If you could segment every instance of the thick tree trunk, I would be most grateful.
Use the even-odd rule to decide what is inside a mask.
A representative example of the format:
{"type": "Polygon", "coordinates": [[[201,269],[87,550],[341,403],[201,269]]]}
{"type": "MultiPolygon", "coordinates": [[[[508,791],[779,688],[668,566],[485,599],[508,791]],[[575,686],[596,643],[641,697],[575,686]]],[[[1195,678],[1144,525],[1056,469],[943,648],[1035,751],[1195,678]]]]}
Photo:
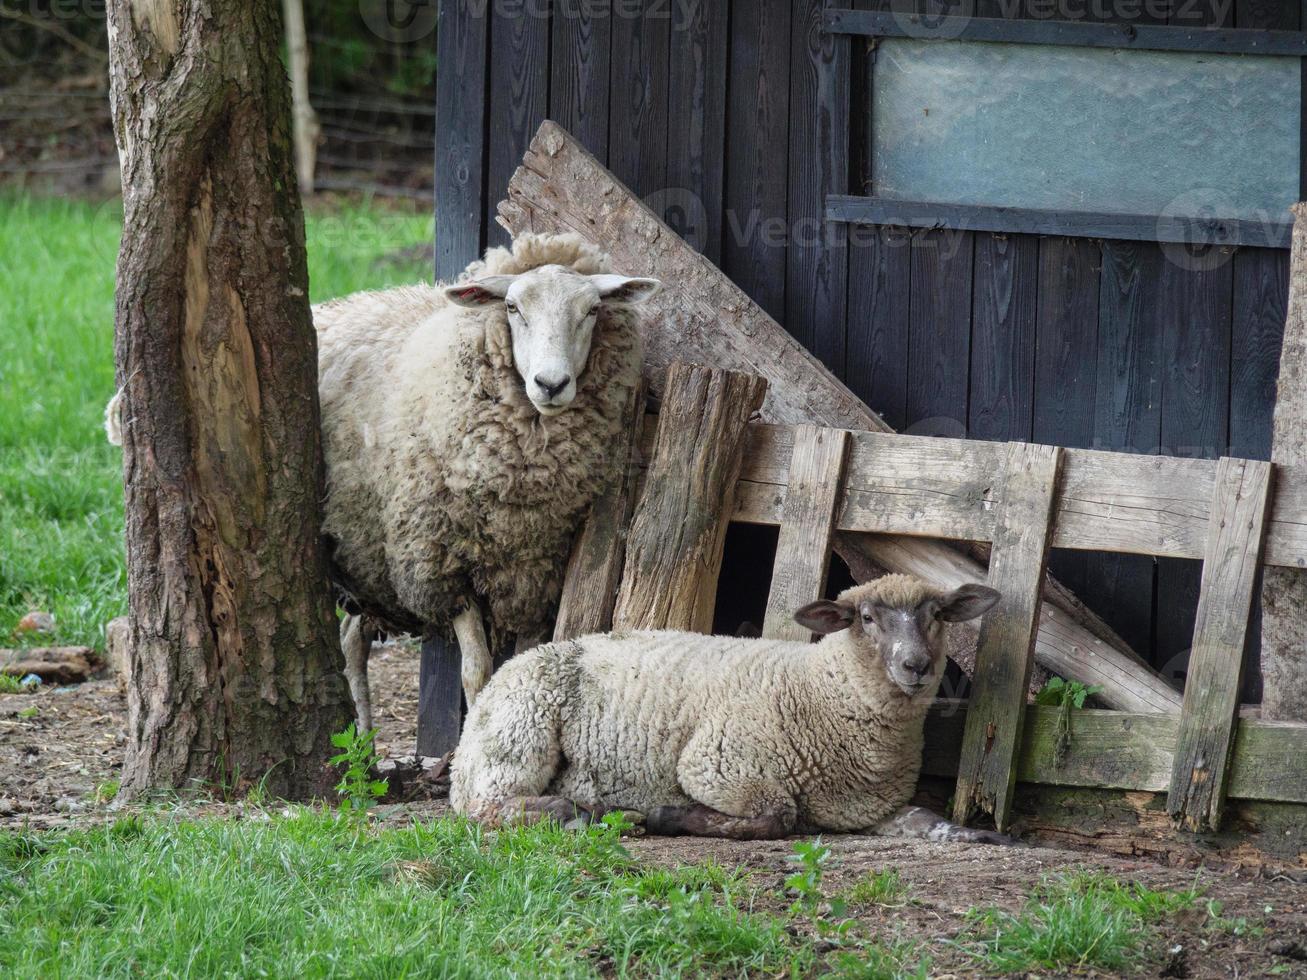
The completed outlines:
{"type": "Polygon", "coordinates": [[[115,0],[109,4],[111,99],[124,183],[124,230],[117,268],[116,353],[118,380],[124,387],[124,452],[131,629],[128,647],[129,739],[122,786],[126,792],[218,782],[241,784],[266,776],[269,791],[288,796],[314,795],[329,786],[329,735],[347,725],[351,714],[319,531],[322,475],[315,341],[308,303],[302,216],[291,153],[287,83],[278,52],[281,35],[276,0],[115,0]]]}
{"type": "MultiPolygon", "coordinates": [[[[1264,571],[1262,601],[1261,661],[1263,677],[1263,716],[1270,719],[1307,721],[1307,572],[1283,567],[1267,567],[1264,571]]],[[[1307,204],[1299,204],[1294,207],[1295,220],[1292,239],[1288,308],[1281,355],[1273,433],[1272,462],[1284,465],[1307,465],[1307,204]]]]}
{"type": "Polygon", "coordinates": [[[283,15],[285,23],[287,51],[291,80],[294,144],[297,175],[301,194],[308,195],[313,194],[317,144],[320,127],[310,101],[308,79],[309,53],[303,9],[303,0],[283,0],[283,15]]]}

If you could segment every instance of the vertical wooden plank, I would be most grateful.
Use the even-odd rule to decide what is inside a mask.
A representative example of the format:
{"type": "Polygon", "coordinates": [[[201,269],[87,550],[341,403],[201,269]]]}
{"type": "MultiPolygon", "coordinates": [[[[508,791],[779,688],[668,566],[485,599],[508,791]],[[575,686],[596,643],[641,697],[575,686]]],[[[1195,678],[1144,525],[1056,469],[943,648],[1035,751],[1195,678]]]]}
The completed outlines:
{"type": "Polygon", "coordinates": [[[907,420],[907,434],[965,436],[968,416],[968,390],[974,233],[930,230],[913,234],[911,253],[907,420]]]}
{"type": "Polygon", "coordinates": [[[707,632],[711,629],[723,543],[733,505],[749,420],[760,408],[768,386],[765,379],[753,375],[674,363],[668,370],[654,446],[642,494],[629,534],[621,586],[613,616],[614,629],[677,629],[707,632]]]}
{"type": "Polygon", "coordinates": [[[1031,441],[1037,301],[1043,286],[1039,265],[1039,239],[1035,236],[976,234],[975,245],[968,431],[969,438],[999,441],[1031,441]]]}
{"type": "Polygon", "coordinates": [[[1222,457],[1219,464],[1203,568],[1200,599],[1167,804],[1168,813],[1177,824],[1195,832],[1219,829],[1237,712],[1244,649],[1256,575],[1261,556],[1272,471],[1271,463],[1222,457]]]}
{"type": "Polygon", "coordinates": [[[728,96],[725,195],[726,210],[723,220],[722,270],[774,319],[782,320],[785,314],[787,223],[787,157],[776,148],[786,146],[789,120],[789,74],[790,0],[754,0],[733,4],[731,19],[730,80],[728,96]]]}
{"type": "Polygon", "coordinates": [[[611,0],[590,0],[583,2],[564,1],[557,4],[551,18],[550,117],[570,133],[602,163],[608,161],[609,123],[609,98],[612,16],[611,0]]]}
{"type": "MultiPolygon", "coordinates": [[[[1151,244],[1116,241],[1102,242],[1098,319],[1098,337],[1093,448],[1148,454],[1156,453],[1160,442],[1161,366],[1161,336],[1155,284],[1163,261],[1160,247],[1151,244]]],[[[1146,556],[1095,554],[1087,558],[1083,597],[1133,648],[1148,657],[1152,652],[1155,584],[1155,559],[1146,556]]]]}
{"type": "Polygon", "coordinates": [[[419,699],[416,752],[418,756],[439,757],[456,748],[459,739],[462,719],[461,659],[458,646],[454,641],[437,636],[424,640],[421,649],[419,671],[419,699]]]}
{"type": "Polygon", "coordinates": [[[675,11],[670,40],[667,163],[667,193],[660,206],[654,208],[677,233],[715,263],[720,263],[721,251],[726,106],[730,4],[725,0],[711,3],[694,3],[675,11]]]}
{"type": "Polygon", "coordinates": [[[639,441],[645,418],[645,389],[641,384],[633,393],[627,416],[629,441],[626,447],[627,464],[616,485],[595,501],[573,547],[565,572],[553,637],[556,642],[610,629],[625,556],[625,547],[633,509],[640,464],[639,441]]]}
{"type": "Polygon", "coordinates": [[[1039,616],[1042,588],[1062,454],[1058,447],[1013,443],[1009,448],[1000,507],[991,554],[988,584],[1003,596],[982,622],[955,794],[954,821],[964,824],[978,808],[991,813],[1000,832],[1008,826],[1016,773],[1016,763],[1039,616]]]}
{"type": "Polygon", "coordinates": [[[485,238],[484,217],[485,188],[483,182],[486,121],[485,89],[486,85],[488,22],[485,5],[468,0],[441,0],[438,12],[437,57],[440,67],[436,88],[436,127],[435,194],[435,274],[438,281],[454,279],[482,251],[485,238]]]}
{"type": "MultiPolygon", "coordinates": [[[[1038,311],[1034,373],[1035,407],[1031,438],[1033,442],[1085,449],[1093,445],[1097,374],[1098,308],[1101,268],[1100,251],[1096,244],[1085,239],[1045,238],[1039,241],[1038,270],[1038,311]]],[[[1090,557],[1087,553],[1067,552],[1050,555],[1049,566],[1055,577],[1074,593],[1081,594],[1086,584],[1090,557]]]]}
{"type": "Polygon", "coordinates": [[[668,66],[670,21],[674,5],[658,0],[646,0],[638,6],[628,1],[614,7],[612,34],[612,55],[614,68],[610,76],[609,169],[640,197],[665,190],[668,133],[668,66]]]}
{"type": "Polygon", "coordinates": [[[848,431],[803,425],[795,427],[788,482],[762,633],[763,637],[808,642],[812,633],[793,620],[795,610],[822,597],[829,564],[837,509],[842,499],[842,478],[849,442],[848,431]]]}
{"type": "MultiPolygon", "coordinates": [[[[1161,441],[1163,453],[1187,457],[1215,458],[1225,452],[1228,441],[1232,269],[1228,254],[1198,255],[1189,261],[1190,250],[1184,246],[1168,251],[1157,286],[1159,293],[1158,313],[1163,335],[1161,441]]],[[[1163,558],[1158,561],[1156,655],[1158,664],[1173,662],[1178,667],[1190,645],[1202,571],[1196,562],[1163,558]]]]}
{"type": "Polygon", "coordinates": [[[911,242],[909,229],[858,225],[849,226],[849,268],[847,325],[846,382],[853,393],[897,431],[907,427],[909,313],[911,242]]]}
{"type": "Polygon", "coordinates": [[[487,87],[490,125],[487,129],[487,184],[485,198],[486,245],[507,244],[509,235],[495,220],[497,205],[506,195],[508,182],[519,164],[548,108],[550,24],[548,16],[536,16],[526,6],[490,4],[487,9],[490,13],[490,83],[487,87]]]}
{"type": "Polygon", "coordinates": [[[847,257],[845,223],[825,221],[826,194],[847,192],[849,162],[850,38],[822,31],[823,0],[794,0],[791,23],[791,38],[788,217],[790,236],[786,272],[786,328],[839,377],[844,377],[847,257]]]}

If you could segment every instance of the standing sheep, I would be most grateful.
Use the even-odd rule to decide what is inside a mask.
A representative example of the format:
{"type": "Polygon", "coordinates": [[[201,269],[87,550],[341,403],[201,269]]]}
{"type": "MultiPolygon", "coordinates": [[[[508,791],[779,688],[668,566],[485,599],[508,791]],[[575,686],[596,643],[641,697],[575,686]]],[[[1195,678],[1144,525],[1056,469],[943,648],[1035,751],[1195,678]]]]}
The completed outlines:
{"type": "MultiPolygon", "coordinates": [[[[607,256],[575,235],[523,235],[508,248],[492,248],[452,285],[403,287],[348,296],[315,307],[326,484],[324,522],[334,581],[347,598],[341,639],[361,729],[372,727],[366,662],[375,628],[419,634],[454,628],[464,655],[463,686],[470,704],[493,669],[483,621],[493,642],[538,638],[547,627],[558,597],[571,537],[591,503],[621,471],[624,418],[641,370],[641,342],[631,308],[657,293],[658,280],[610,275],[607,256]]],[[[105,417],[111,441],[120,432],[116,397],[105,417]]]]}
{"type": "Polygon", "coordinates": [[[797,622],[825,635],[817,645],[658,631],[608,634],[544,645],[511,662],[493,678],[472,710],[452,767],[451,802],[456,810],[491,823],[521,818],[589,819],[611,808],[643,812],[650,832],[768,839],[799,831],[876,831],[950,840],[1013,843],[1002,835],[959,827],[907,803],[914,793],[921,762],[924,720],[942,675],[944,624],[975,619],[994,605],[1000,594],[984,586],[966,585],[948,594],[907,575],[890,575],[845,591],[837,600],[812,603],[795,613],[797,622]]]}

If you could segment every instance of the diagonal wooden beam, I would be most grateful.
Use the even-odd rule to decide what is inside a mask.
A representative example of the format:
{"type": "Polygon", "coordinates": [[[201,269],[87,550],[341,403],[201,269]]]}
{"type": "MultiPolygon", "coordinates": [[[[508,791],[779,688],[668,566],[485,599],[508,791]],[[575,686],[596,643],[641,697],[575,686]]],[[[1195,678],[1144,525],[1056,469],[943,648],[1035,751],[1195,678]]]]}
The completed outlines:
{"type": "MultiPolygon", "coordinates": [[[[606,249],[618,270],[661,278],[666,288],[640,310],[646,348],[646,378],[656,396],[668,365],[678,359],[761,375],[770,383],[761,413],[766,421],[885,432],[893,430],[712,264],[678,236],[562,128],[547,119],[539,128],[499,207],[499,222],[513,234],[574,232],[606,249]]],[[[1040,663],[1065,676],[1102,687],[1102,699],[1115,708],[1147,712],[1179,712],[1181,696],[1051,577],[1046,582],[1036,653],[1040,663]]],[[[985,580],[983,565],[949,546],[925,540],[842,534],[836,537],[836,548],[856,575],[871,566],[921,575],[942,585],[985,580]]]]}

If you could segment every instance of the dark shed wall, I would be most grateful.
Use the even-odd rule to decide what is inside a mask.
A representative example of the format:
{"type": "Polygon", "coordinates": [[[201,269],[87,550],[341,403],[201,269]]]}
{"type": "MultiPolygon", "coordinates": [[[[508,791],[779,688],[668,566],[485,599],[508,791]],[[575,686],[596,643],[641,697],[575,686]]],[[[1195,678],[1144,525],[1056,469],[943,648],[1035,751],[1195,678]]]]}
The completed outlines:
{"type": "MultiPolygon", "coordinates": [[[[846,226],[821,221],[827,191],[864,190],[866,44],[820,32],[821,0],[525,0],[441,0],[437,110],[437,276],[452,278],[487,245],[506,240],[492,215],[539,121],[547,116],[560,122],[897,428],[919,432],[1187,455],[1268,457],[1271,413],[1287,293],[1287,252],[1251,249],[1197,263],[1157,244],[846,226]]],[[[1061,553],[1053,559],[1056,572],[1159,667],[1188,648],[1199,579],[1195,563],[1061,553]]],[[[1233,0],[1225,26],[1299,29],[1302,0],[1233,0]]],[[[1167,18],[1190,25],[1213,21],[1215,10],[1181,0],[1167,18]]],[[[1000,16],[1014,4],[982,0],[985,15],[1000,16]]],[[[1213,173],[1214,187],[1232,176],[1213,173]]]]}

